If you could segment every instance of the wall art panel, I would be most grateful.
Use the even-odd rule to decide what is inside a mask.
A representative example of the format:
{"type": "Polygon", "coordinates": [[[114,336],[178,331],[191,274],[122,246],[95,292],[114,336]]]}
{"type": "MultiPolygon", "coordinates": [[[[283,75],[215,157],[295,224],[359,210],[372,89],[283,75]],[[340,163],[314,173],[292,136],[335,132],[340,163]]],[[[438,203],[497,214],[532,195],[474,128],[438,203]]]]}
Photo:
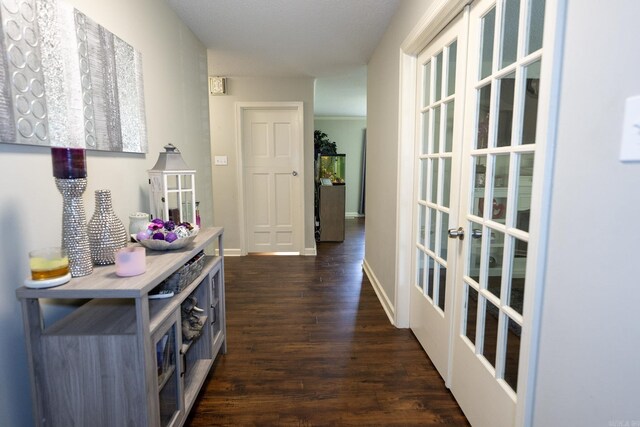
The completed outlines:
{"type": "Polygon", "coordinates": [[[0,14],[2,25],[0,48],[5,49],[5,55],[0,55],[0,142],[7,143],[52,146],[77,147],[89,149],[143,153],[147,152],[147,141],[141,55],[131,46],[70,5],[60,0],[0,0],[0,14]]]}

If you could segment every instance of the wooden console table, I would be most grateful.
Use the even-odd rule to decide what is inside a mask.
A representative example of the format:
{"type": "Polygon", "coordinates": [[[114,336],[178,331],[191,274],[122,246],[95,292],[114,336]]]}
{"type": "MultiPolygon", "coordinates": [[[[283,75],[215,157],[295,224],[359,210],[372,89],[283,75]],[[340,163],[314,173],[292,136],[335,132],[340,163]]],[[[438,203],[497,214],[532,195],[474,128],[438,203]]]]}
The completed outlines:
{"type": "Polygon", "coordinates": [[[226,352],[225,303],[222,228],[202,229],[192,244],[180,250],[161,252],[146,250],[146,273],[132,277],[117,277],[114,265],[94,268],[92,275],[72,279],[69,283],[50,289],[18,288],[16,293],[22,304],[24,325],[29,363],[35,424],[39,426],[179,426],[183,424],[218,354],[226,352]],[[149,299],[148,293],[206,247],[217,242],[219,256],[206,256],[202,273],[179,293],[168,299],[149,299]],[[203,314],[204,327],[199,338],[185,343],[182,338],[181,304],[190,296],[197,298],[198,306],[206,310],[203,314]],[[40,306],[40,299],[78,299],[87,301],[69,314],[51,325],[45,325],[40,306]]]}

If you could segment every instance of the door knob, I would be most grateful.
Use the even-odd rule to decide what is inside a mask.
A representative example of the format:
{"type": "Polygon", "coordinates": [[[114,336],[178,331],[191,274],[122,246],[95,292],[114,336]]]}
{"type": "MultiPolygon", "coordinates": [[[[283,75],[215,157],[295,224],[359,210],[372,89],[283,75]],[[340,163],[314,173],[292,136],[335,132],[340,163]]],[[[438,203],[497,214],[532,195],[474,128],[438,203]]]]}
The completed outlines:
{"type": "Polygon", "coordinates": [[[465,239],[464,238],[464,231],[462,227],[457,228],[459,229],[452,229],[454,228],[448,229],[448,234],[449,238],[453,238],[453,239],[457,238],[461,240],[465,239]]]}
{"type": "Polygon", "coordinates": [[[292,171],[292,174],[294,177],[298,175],[298,172],[296,171],[292,171]]]}
{"type": "Polygon", "coordinates": [[[482,230],[480,229],[473,229],[471,235],[472,238],[477,239],[482,237],[482,230]]]}

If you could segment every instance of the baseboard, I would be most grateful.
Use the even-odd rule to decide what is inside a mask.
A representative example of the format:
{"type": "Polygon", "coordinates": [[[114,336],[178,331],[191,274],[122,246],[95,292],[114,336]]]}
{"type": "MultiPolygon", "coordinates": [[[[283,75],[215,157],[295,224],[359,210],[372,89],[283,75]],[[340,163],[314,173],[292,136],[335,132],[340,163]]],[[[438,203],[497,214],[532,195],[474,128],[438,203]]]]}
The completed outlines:
{"type": "MultiPolygon", "coordinates": [[[[242,256],[241,249],[226,249],[225,247],[224,251],[224,255],[227,256],[242,256]]],[[[216,254],[218,254],[218,250],[216,248],[216,254]]]]}
{"type": "Polygon", "coordinates": [[[365,258],[362,265],[365,273],[369,279],[376,294],[383,308],[389,319],[391,324],[395,326],[395,310],[379,281],[371,269],[365,258]]]}
{"type": "MultiPolygon", "coordinates": [[[[224,249],[224,255],[233,257],[242,256],[242,254],[241,249],[224,249]]],[[[317,254],[317,250],[315,246],[311,248],[305,248],[301,254],[301,255],[306,256],[316,256],[317,254]]],[[[218,250],[216,248],[215,252],[217,256],[218,254],[218,250]]]]}
{"type": "Polygon", "coordinates": [[[315,244],[314,245],[312,248],[304,248],[304,249],[301,255],[306,256],[316,256],[317,254],[317,248],[315,244]]]}
{"type": "Polygon", "coordinates": [[[346,212],[345,215],[345,219],[351,219],[364,217],[366,215],[355,212],[346,212]]]}

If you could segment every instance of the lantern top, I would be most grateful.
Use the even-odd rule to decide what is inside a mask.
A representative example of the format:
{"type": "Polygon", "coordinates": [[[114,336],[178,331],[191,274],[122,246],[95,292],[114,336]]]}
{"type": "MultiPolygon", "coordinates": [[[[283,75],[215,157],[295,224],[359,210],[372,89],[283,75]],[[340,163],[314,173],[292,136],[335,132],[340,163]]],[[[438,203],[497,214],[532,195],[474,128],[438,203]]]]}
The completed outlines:
{"type": "Polygon", "coordinates": [[[179,150],[172,144],[170,143],[164,146],[166,152],[161,152],[157,161],[151,171],[183,170],[191,170],[185,162],[182,157],[179,150]]]}

